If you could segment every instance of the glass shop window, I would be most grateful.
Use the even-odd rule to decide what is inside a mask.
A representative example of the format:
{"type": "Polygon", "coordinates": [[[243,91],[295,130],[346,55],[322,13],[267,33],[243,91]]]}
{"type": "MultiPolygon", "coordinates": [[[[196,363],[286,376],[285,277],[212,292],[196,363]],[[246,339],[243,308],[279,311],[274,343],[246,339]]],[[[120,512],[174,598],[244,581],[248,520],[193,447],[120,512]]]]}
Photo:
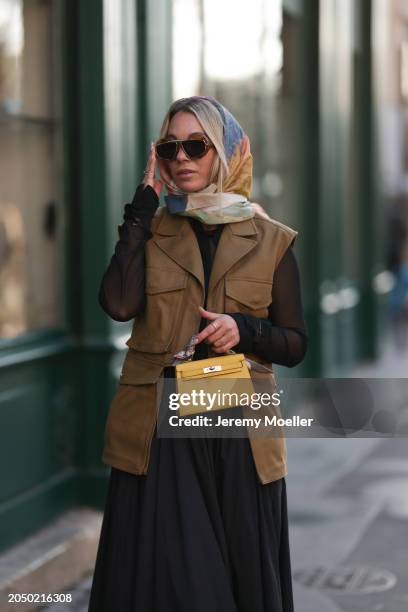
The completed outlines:
{"type": "Polygon", "coordinates": [[[302,24],[301,4],[299,0],[215,0],[173,0],[173,99],[193,95],[211,95],[218,99],[236,116],[249,136],[254,160],[254,179],[252,199],[259,202],[274,216],[290,224],[294,201],[298,196],[299,180],[294,180],[298,172],[298,157],[300,148],[299,111],[296,106],[299,102],[297,69],[299,65],[297,54],[302,24]]]}
{"type": "Polygon", "coordinates": [[[63,237],[62,232],[60,138],[61,125],[56,94],[60,89],[56,83],[58,50],[56,46],[58,35],[55,25],[57,21],[57,5],[51,0],[0,0],[0,339],[10,339],[27,332],[61,325],[63,318],[63,237]]]}

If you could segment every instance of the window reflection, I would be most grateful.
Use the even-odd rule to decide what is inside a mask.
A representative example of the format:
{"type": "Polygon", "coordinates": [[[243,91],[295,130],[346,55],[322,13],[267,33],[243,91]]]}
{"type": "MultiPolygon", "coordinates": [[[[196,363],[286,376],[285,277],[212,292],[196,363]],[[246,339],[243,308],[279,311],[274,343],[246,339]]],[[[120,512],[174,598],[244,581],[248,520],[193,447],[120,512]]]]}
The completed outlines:
{"type": "Polygon", "coordinates": [[[200,83],[202,80],[202,58],[203,14],[203,2],[200,0],[174,0],[173,15],[173,73],[172,77],[173,81],[173,90],[176,94],[175,97],[179,98],[193,95],[189,92],[197,92],[200,88],[200,83]]]}
{"type": "Polygon", "coordinates": [[[58,221],[56,166],[58,153],[59,124],[55,120],[53,78],[53,57],[52,36],[55,13],[53,0],[0,0],[0,338],[11,338],[28,331],[58,325],[62,319],[61,271],[63,267],[61,238],[58,221]]]}
{"type": "Polygon", "coordinates": [[[236,79],[240,80],[250,78],[256,75],[274,76],[280,70],[282,63],[282,46],[279,38],[281,27],[281,1],[252,0],[249,4],[246,0],[235,0],[233,4],[216,0],[205,0],[204,6],[205,50],[205,71],[210,79],[223,81],[236,79]]]}
{"type": "Polygon", "coordinates": [[[21,111],[22,81],[22,76],[21,74],[22,64],[21,60],[23,48],[23,40],[24,36],[23,29],[22,0],[3,0],[0,4],[0,38],[1,60],[0,101],[2,111],[8,113],[15,113],[21,111]]]}

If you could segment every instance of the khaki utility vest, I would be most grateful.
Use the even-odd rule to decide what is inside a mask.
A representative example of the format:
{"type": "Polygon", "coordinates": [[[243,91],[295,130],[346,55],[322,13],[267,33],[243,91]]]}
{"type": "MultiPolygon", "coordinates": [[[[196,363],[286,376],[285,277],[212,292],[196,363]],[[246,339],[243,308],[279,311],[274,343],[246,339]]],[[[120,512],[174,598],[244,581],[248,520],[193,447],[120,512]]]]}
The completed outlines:
{"type": "MultiPolygon", "coordinates": [[[[105,444],[102,457],[103,463],[137,475],[147,474],[151,443],[157,419],[158,383],[165,366],[171,365],[175,353],[182,349],[193,333],[198,332],[201,317],[197,306],[204,305],[205,281],[201,254],[196,237],[187,218],[169,213],[165,207],[160,207],[153,218],[151,230],[153,235],[145,245],[145,278],[146,307],[143,313],[135,317],[131,336],[127,342],[129,348],[125,357],[118,388],[110,407],[105,429],[105,444]]],[[[207,296],[207,310],[220,313],[238,312],[268,318],[268,307],[271,303],[274,272],[286,250],[294,241],[298,232],[275,220],[268,220],[256,214],[252,219],[225,225],[214,256],[207,296]]],[[[264,484],[280,479],[287,474],[285,437],[253,437],[249,434],[253,458],[260,482],[264,484]]],[[[272,369],[271,364],[252,354],[245,356],[272,369]]],[[[274,381],[274,375],[250,371],[252,378],[269,376],[274,381]]]]}

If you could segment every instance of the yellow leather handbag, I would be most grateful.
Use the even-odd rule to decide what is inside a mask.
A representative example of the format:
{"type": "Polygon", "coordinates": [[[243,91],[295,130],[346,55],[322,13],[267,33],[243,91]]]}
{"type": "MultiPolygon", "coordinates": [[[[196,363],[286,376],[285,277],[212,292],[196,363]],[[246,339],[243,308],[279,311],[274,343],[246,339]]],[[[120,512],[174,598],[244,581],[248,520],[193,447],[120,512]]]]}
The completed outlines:
{"type": "Polygon", "coordinates": [[[176,374],[176,389],[180,399],[179,416],[185,416],[200,413],[208,413],[210,405],[210,410],[219,410],[231,408],[241,405],[248,405],[254,389],[249,370],[244,354],[231,351],[223,356],[217,356],[199,360],[191,361],[194,351],[193,336],[184,350],[177,354],[174,362],[176,374]],[[185,359],[184,363],[179,361],[185,359]]]}

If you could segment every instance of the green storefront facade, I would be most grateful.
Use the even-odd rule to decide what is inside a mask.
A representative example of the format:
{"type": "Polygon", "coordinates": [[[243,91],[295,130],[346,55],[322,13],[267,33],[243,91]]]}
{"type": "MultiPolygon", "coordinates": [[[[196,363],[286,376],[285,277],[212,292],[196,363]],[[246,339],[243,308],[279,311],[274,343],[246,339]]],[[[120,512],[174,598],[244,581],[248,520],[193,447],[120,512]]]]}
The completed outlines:
{"type": "MultiPolygon", "coordinates": [[[[167,0],[57,0],[53,4],[53,48],[60,78],[53,86],[59,88],[61,131],[61,199],[58,205],[64,210],[62,284],[64,312],[58,323],[0,339],[0,404],[1,460],[0,545],[3,550],[21,540],[72,505],[102,506],[109,469],[101,463],[105,418],[118,378],[131,323],[115,323],[100,308],[97,298],[100,279],[113,251],[124,203],[130,200],[144,170],[149,143],[156,138],[164,112],[174,95],[174,2],[167,0]]],[[[292,141],[288,154],[274,161],[258,184],[258,196],[272,214],[300,231],[296,252],[301,272],[304,306],[311,347],[302,366],[281,375],[316,376],[344,376],[357,361],[375,357],[382,342],[385,295],[376,292],[373,278],[384,270],[384,249],[381,225],[383,201],[376,171],[375,113],[376,105],[372,44],[374,0],[292,0],[279,4],[287,46],[283,45],[283,81],[278,94],[270,93],[279,137],[292,141]]],[[[246,104],[256,111],[259,103],[265,107],[264,87],[235,108],[237,83],[223,83],[206,75],[204,89],[192,92],[214,94],[246,124],[246,104]]],[[[262,143],[262,129],[251,135],[255,162],[261,169],[263,148],[274,149],[270,141],[262,143]]]]}

